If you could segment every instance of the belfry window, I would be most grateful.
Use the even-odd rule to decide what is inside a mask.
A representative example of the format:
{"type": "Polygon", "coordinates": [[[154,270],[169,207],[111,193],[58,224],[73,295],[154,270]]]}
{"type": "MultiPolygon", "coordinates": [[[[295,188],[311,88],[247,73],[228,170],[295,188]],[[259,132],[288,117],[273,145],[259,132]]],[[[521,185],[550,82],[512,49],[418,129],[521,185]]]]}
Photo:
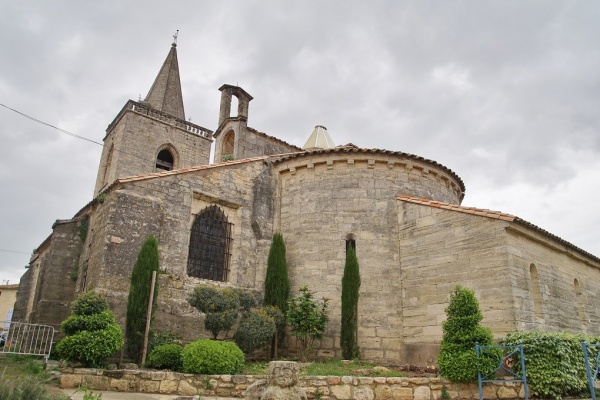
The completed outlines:
{"type": "Polygon", "coordinates": [[[163,149],[158,153],[156,161],[156,168],[169,171],[173,169],[174,163],[174,158],[171,152],[167,149],[163,149]]]}
{"type": "Polygon", "coordinates": [[[229,131],[225,136],[223,140],[222,147],[222,161],[230,161],[234,159],[235,134],[233,131],[229,131]]]}
{"type": "Polygon", "coordinates": [[[228,222],[226,215],[217,205],[212,205],[203,209],[196,217],[192,226],[190,240],[187,270],[187,274],[193,277],[218,281],[228,281],[229,266],[231,241],[231,230],[232,224],[228,222]]]}

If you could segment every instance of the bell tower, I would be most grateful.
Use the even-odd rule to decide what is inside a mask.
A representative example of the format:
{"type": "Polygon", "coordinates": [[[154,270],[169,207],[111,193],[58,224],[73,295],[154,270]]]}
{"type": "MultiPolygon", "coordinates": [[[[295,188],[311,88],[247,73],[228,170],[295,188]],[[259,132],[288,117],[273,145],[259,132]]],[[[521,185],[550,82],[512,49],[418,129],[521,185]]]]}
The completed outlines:
{"type": "Polygon", "coordinates": [[[145,99],[140,102],[129,100],[107,128],[94,193],[94,198],[118,178],[129,176],[165,171],[209,163],[213,132],[201,126],[186,121],[179,72],[177,52],[177,35],[174,35],[174,41],[160,70],[145,99]]]}

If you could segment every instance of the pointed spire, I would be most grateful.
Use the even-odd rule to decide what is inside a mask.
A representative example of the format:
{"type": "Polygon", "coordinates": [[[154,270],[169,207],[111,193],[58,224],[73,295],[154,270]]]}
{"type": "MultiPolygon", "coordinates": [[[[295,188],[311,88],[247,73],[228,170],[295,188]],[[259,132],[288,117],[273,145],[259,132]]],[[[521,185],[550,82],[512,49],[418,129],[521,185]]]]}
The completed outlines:
{"type": "Polygon", "coordinates": [[[180,119],[185,120],[185,115],[180,80],[176,47],[177,33],[174,37],[174,41],[165,61],[144,101],[147,104],[156,109],[171,115],[180,119]]]}
{"type": "Polygon", "coordinates": [[[335,147],[335,145],[327,132],[327,129],[323,126],[317,125],[313,131],[311,135],[303,147],[304,150],[317,149],[327,149],[335,147]]]}

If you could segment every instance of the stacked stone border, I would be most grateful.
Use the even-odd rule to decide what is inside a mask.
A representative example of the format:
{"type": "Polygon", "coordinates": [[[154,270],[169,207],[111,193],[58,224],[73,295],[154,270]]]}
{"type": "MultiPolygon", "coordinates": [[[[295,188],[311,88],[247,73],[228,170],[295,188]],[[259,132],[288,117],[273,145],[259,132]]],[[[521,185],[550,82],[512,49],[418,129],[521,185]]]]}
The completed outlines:
{"type": "MultiPolygon", "coordinates": [[[[129,370],[109,370],[74,368],[64,368],[62,372],[60,384],[62,388],[76,388],[82,386],[98,390],[168,394],[187,396],[199,394],[203,396],[232,397],[244,398],[246,389],[254,382],[268,377],[253,375],[199,375],[159,371],[129,370]]],[[[309,399],[324,400],[441,400],[444,387],[451,399],[479,399],[478,384],[454,384],[442,378],[373,377],[333,376],[302,376],[299,380],[299,386],[303,387],[309,399]]],[[[507,381],[500,383],[489,383],[484,385],[484,399],[524,399],[524,391],[521,383],[507,381]]]]}

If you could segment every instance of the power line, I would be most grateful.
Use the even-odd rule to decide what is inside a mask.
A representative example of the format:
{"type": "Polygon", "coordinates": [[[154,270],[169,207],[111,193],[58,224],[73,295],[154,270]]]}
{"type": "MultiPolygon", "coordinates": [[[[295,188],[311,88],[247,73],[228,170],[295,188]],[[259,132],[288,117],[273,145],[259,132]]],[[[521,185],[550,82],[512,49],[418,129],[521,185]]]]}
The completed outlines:
{"type": "Polygon", "coordinates": [[[90,139],[70,132],[43,121],[31,116],[12,108],[0,103],[0,107],[1,106],[10,110],[26,118],[38,123],[52,128],[70,136],[83,140],[102,146],[104,146],[103,144],[90,139]]]}
{"type": "Polygon", "coordinates": [[[26,252],[16,251],[12,250],[0,249],[0,251],[5,252],[13,253],[24,254],[30,255],[32,253],[30,252],[26,252]]]}
{"type": "MultiPolygon", "coordinates": [[[[69,136],[95,144],[103,147],[107,146],[103,143],[101,143],[77,134],[68,131],[58,127],[34,117],[12,108],[4,104],[0,103],[0,107],[1,106],[22,116],[28,119],[40,124],[51,128],[56,130],[69,136]]],[[[155,160],[153,159],[141,157],[139,155],[130,153],[116,148],[113,148],[114,151],[131,156],[140,160],[147,162],[154,163],[155,160]]]]}

